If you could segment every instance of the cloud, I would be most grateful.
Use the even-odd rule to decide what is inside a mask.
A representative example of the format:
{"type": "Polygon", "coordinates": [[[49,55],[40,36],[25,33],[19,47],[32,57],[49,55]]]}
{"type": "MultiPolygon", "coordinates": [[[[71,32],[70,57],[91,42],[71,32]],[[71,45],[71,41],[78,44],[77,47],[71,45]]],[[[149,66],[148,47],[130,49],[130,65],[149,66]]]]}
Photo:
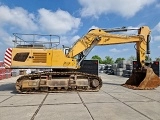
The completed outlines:
{"type": "Polygon", "coordinates": [[[155,5],[157,6],[155,7],[160,8],[160,3],[155,5]]]}
{"type": "MultiPolygon", "coordinates": [[[[28,13],[27,11],[20,7],[16,7],[12,9],[7,6],[3,5],[1,5],[0,8],[0,28],[1,44],[2,42],[4,46],[2,47],[8,47],[6,46],[10,47],[13,46],[13,42],[11,41],[15,38],[12,35],[12,33],[17,32],[22,32],[26,31],[27,32],[36,31],[38,28],[37,24],[35,22],[35,17],[32,13],[28,13]]],[[[2,48],[1,49],[2,51],[2,48]]]]}
{"type": "Polygon", "coordinates": [[[2,27],[6,27],[6,26],[10,28],[11,30],[11,28],[15,28],[17,27],[21,29],[22,30],[33,31],[38,29],[38,28],[34,21],[35,17],[32,13],[28,13],[27,11],[20,7],[16,7],[12,9],[11,9],[7,6],[0,6],[0,26],[2,27]]]}
{"type": "MultiPolygon", "coordinates": [[[[37,13],[35,14],[29,12],[21,7],[9,8],[8,6],[4,5],[0,5],[0,31],[1,39],[0,43],[7,44],[5,45],[10,46],[12,39],[13,41],[12,33],[35,33],[42,34],[40,33],[47,34],[57,34],[62,36],[62,34],[65,35],[70,32],[70,34],[74,34],[75,32],[79,28],[81,23],[81,19],[73,16],[66,11],[60,10],[60,9],[54,12],[55,11],[52,11],[42,8],[38,10],[38,15],[37,13]]],[[[67,41],[68,41],[68,39],[64,39],[67,41]]],[[[63,41],[64,43],[66,42],[64,41],[63,41]]]]}
{"type": "Polygon", "coordinates": [[[2,5],[1,7],[0,5],[0,27],[6,28],[10,30],[11,31],[15,30],[14,31],[18,30],[22,32],[22,31],[29,32],[27,31],[32,32],[42,30],[46,31],[44,32],[59,34],[64,34],[73,30],[73,31],[79,27],[80,25],[81,20],[80,18],[76,18],[71,15],[67,12],[62,10],[58,10],[55,12],[42,8],[38,10],[38,15],[30,13],[26,10],[21,7],[16,7],[12,9],[7,6],[2,5]]]}
{"type": "Polygon", "coordinates": [[[10,36],[7,32],[0,28],[0,32],[1,40],[0,42],[2,46],[0,47],[4,46],[3,47],[6,45],[11,47],[12,45],[13,47],[12,39],[13,41],[14,37],[10,36]]]}
{"type": "Polygon", "coordinates": [[[157,0],[136,0],[132,1],[128,0],[93,0],[95,1],[91,0],[79,0],[79,2],[81,5],[82,6],[81,15],[83,17],[93,16],[97,18],[102,14],[106,14],[113,13],[120,15],[123,17],[129,18],[134,16],[135,14],[146,6],[151,4],[155,2],[157,0]]]}
{"type": "Polygon", "coordinates": [[[73,36],[71,39],[72,44],[77,41],[80,37],[81,36],[75,35],[77,36],[73,36]]]}
{"type": "Polygon", "coordinates": [[[111,49],[108,51],[115,53],[117,53],[121,51],[115,48],[112,49],[111,49]]]}
{"type": "Polygon", "coordinates": [[[154,32],[160,32],[160,21],[153,29],[154,32]]]}
{"type": "Polygon", "coordinates": [[[58,34],[58,35],[62,34],[66,34],[68,32],[74,29],[78,29],[78,28],[80,24],[81,20],[80,18],[76,18],[72,16],[66,11],[60,10],[60,9],[55,12],[53,12],[44,8],[42,8],[38,10],[39,14],[39,23],[41,27],[44,31],[46,31],[50,33],[58,34]]]}
{"type": "Polygon", "coordinates": [[[112,49],[109,50],[109,51],[114,53],[118,53],[128,51],[128,49],[120,49],[122,50],[114,48],[112,49]]]}
{"type": "Polygon", "coordinates": [[[160,41],[160,36],[154,36],[153,39],[155,41],[160,41]]]}
{"type": "Polygon", "coordinates": [[[67,47],[71,47],[75,42],[76,41],[81,37],[77,35],[74,36],[62,36],[60,37],[60,41],[61,45],[65,45],[67,47]]]}
{"type": "Polygon", "coordinates": [[[89,30],[94,29],[98,29],[98,27],[96,26],[91,26],[93,27],[89,28],[89,30]]]}
{"type": "Polygon", "coordinates": [[[151,35],[152,39],[151,38],[152,42],[155,41],[160,41],[160,21],[151,31],[151,33],[152,37],[151,35]]]}

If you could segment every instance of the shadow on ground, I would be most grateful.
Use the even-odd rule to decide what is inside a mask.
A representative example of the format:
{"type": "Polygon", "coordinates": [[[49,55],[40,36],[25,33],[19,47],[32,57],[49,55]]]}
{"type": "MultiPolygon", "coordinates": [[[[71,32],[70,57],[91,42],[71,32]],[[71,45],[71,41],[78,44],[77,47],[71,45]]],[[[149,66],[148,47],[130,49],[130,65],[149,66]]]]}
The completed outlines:
{"type": "Polygon", "coordinates": [[[16,94],[17,94],[16,88],[15,87],[15,83],[7,83],[9,84],[4,84],[0,85],[0,92],[3,91],[11,91],[11,93],[16,94]]]}
{"type": "Polygon", "coordinates": [[[118,83],[120,84],[116,83],[113,83],[103,82],[103,84],[112,85],[121,86],[123,84],[118,83]]]}

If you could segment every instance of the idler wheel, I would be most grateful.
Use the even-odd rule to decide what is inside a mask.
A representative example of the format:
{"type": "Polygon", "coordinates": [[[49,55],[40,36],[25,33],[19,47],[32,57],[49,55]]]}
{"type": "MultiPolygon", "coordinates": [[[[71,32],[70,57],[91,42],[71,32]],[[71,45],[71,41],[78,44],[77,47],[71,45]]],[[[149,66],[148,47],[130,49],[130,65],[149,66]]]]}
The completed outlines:
{"type": "Polygon", "coordinates": [[[100,85],[99,80],[95,79],[94,78],[91,82],[91,86],[95,88],[99,86],[100,85]]]}

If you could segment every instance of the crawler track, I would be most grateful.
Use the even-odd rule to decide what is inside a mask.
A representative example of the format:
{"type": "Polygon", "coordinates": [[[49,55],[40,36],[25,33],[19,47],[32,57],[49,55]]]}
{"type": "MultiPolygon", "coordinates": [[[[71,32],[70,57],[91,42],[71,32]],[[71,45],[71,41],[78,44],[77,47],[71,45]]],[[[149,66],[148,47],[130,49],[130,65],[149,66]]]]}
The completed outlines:
{"type": "Polygon", "coordinates": [[[33,93],[50,92],[58,92],[77,91],[99,91],[102,86],[102,82],[101,78],[96,75],[79,72],[42,72],[44,73],[31,74],[22,76],[17,79],[16,86],[16,90],[20,93],[33,93]]]}

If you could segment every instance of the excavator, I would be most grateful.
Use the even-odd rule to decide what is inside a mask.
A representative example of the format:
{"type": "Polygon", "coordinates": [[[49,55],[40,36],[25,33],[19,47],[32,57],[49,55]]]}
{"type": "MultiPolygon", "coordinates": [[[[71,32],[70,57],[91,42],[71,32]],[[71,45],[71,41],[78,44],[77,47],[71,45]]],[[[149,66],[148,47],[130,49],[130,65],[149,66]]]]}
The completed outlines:
{"type": "Polygon", "coordinates": [[[135,43],[135,47],[137,58],[138,63],[136,69],[134,69],[130,78],[122,86],[133,89],[139,89],[143,90],[148,89],[154,89],[160,85],[160,80],[158,76],[154,73],[148,62],[146,62],[145,57],[150,54],[149,46],[150,38],[150,30],[148,26],[142,26],[136,29],[132,28],[130,29],[125,27],[119,28],[102,29],[98,28],[89,30],[85,35],[80,38],[70,47],[63,47],[63,49],[57,48],[60,43],[60,37],[56,35],[48,35],[48,37],[49,40],[43,39],[46,35],[41,35],[42,38],[35,37],[39,34],[26,34],[14,33],[15,39],[14,41],[15,47],[7,49],[5,53],[4,62],[6,68],[17,69],[47,69],[48,71],[39,72],[30,74],[23,75],[18,78],[15,85],[16,89],[19,93],[49,92],[55,92],[78,91],[99,91],[103,85],[101,77],[95,74],[91,74],[83,72],[77,71],[81,68],[81,64],[85,59],[86,57],[95,46],[111,45],[120,44],[131,43],[135,43]],[[138,32],[134,35],[128,35],[126,31],[130,31],[131,29],[138,32]],[[22,38],[23,34],[27,36],[22,38]],[[34,36],[29,38],[28,35],[34,36]],[[58,37],[53,39],[52,37],[58,37]]]}

